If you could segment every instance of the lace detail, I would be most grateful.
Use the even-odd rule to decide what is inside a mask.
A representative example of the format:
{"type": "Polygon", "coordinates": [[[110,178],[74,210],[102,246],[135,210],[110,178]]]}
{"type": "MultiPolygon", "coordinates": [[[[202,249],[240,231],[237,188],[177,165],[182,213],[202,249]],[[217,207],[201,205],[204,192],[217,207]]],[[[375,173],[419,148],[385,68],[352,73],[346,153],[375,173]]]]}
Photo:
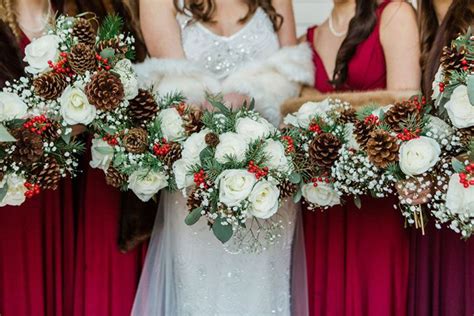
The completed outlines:
{"type": "Polygon", "coordinates": [[[209,71],[215,74],[219,79],[223,79],[243,65],[256,60],[263,60],[275,53],[279,48],[279,42],[270,19],[262,9],[258,8],[253,16],[241,30],[234,34],[228,37],[217,35],[198,22],[190,22],[191,18],[183,14],[177,14],[177,20],[181,27],[182,44],[185,52],[186,58],[195,62],[209,71]]]}

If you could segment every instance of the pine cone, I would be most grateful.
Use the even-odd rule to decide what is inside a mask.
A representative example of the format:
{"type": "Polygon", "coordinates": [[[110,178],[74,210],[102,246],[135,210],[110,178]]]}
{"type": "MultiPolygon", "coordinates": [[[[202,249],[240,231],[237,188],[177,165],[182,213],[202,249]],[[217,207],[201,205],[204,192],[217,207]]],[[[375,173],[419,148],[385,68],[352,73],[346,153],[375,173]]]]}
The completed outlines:
{"type": "Polygon", "coordinates": [[[71,68],[75,73],[79,74],[83,74],[87,71],[94,71],[96,68],[96,64],[95,53],[91,47],[83,43],[79,43],[72,48],[68,58],[69,64],[71,68]]]}
{"type": "Polygon", "coordinates": [[[49,122],[51,125],[46,128],[42,133],[42,137],[47,140],[52,141],[53,141],[57,140],[60,136],[61,135],[57,132],[61,129],[61,126],[59,122],[55,121],[49,121],[49,122]]]}
{"type": "Polygon", "coordinates": [[[158,106],[152,94],[148,91],[143,89],[139,89],[138,95],[133,99],[129,101],[128,113],[129,115],[135,123],[144,123],[153,119],[156,115],[158,111],[158,106]]]}
{"type": "Polygon", "coordinates": [[[367,154],[369,159],[376,167],[381,168],[387,168],[390,164],[398,161],[399,153],[399,145],[396,137],[391,136],[387,131],[383,130],[377,130],[372,133],[370,138],[367,143],[367,154]]]}
{"type": "Polygon", "coordinates": [[[392,130],[398,133],[402,132],[403,129],[400,127],[401,123],[406,122],[409,117],[417,117],[417,119],[420,119],[420,112],[415,104],[410,101],[403,102],[396,103],[385,113],[384,117],[384,121],[390,126],[392,130]]]}
{"type": "Polygon", "coordinates": [[[170,167],[178,160],[182,157],[182,146],[178,143],[174,142],[170,142],[170,151],[163,157],[163,161],[166,165],[170,167]]]}
{"type": "Polygon", "coordinates": [[[211,133],[206,134],[205,139],[206,144],[211,147],[216,147],[219,143],[220,142],[219,137],[217,134],[211,132],[211,133]]]}
{"type": "Polygon", "coordinates": [[[105,111],[110,111],[116,108],[124,98],[124,89],[119,77],[115,75],[110,72],[102,71],[97,73],[92,77],[90,82],[86,85],[85,90],[87,96],[90,103],[94,105],[97,109],[105,111]]]}
{"type": "Polygon", "coordinates": [[[32,170],[32,174],[35,178],[35,183],[37,183],[41,188],[46,190],[50,189],[52,190],[56,190],[61,179],[61,174],[60,167],[56,160],[52,157],[48,156],[43,164],[38,163],[33,166],[32,170]]]}
{"type": "Polygon", "coordinates": [[[358,120],[354,123],[354,136],[357,142],[361,147],[363,149],[367,148],[366,147],[367,141],[368,141],[373,130],[375,130],[376,126],[372,124],[366,124],[364,121],[358,120]]]}
{"type": "Polygon", "coordinates": [[[128,132],[123,138],[123,143],[126,150],[131,153],[138,154],[145,152],[148,146],[148,136],[147,131],[141,128],[131,128],[128,132]]]}
{"type": "Polygon", "coordinates": [[[127,180],[127,176],[111,166],[107,169],[106,174],[106,183],[111,186],[115,188],[121,188],[127,180]]]}
{"type": "Polygon", "coordinates": [[[183,118],[185,126],[185,130],[188,135],[194,133],[198,132],[202,129],[203,125],[201,121],[202,113],[201,111],[197,110],[190,110],[188,113],[184,114],[182,118],[183,118]]]}
{"type": "Polygon", "coordinates": [[[115,38],[111,39],[102,41],[97,44],[96,49],[99,54],[106,48],[110,48],[114,50],[116,54],[126,54],[128,50],[127,46],[121,44],[119,39],[115,38]]]}
{"type": "Polygon", "coordinates": [[[315,137],[310,144],[309,151],[309,156],[312,163],[320,167],[325,168],[330,168],[337,159],[339,154],[338,152],[342,145],[340,141],[337,137],[330,133],[322,133],[315,137]]]}
{"type": "Polygon", "coordinates": [[[21,163],[28,166],[40,160],[43,154],[43,142],[41,136],[33,133],[28,130],[20,128],[13,131],[12,134],[17,140],[16,144],[16,148],[12,154],[13,161],[21,163]]]}
{"type": "Polygon", "coordinates": [[[95,44],[96,40],[96,33],[93,26],[92,25],[89,21],[83,18],[78,18],[76,21],[72,31],[72,36],[73,36],[78,38],[78,42],[89,46],[93,46],[95,44]]]}
{"type": "Polygon", "coordinates": [[[449,75],[448,74],[447,72],[451,71],[460,70],[463,66],[461,62],[466,56],[466,51],[464,50],[458,51],[456,47],[452,46],[448,47],[444,47],[440,61],[442,66],[446,72],[445,71],[445,75],[449,75]]]}
{"type": "Polygon", "coordinates": [[[33,84],[36,94],[43,98],[47,100],[51,100],[56,99],[60,96],[68,84],[66,78],[63,74],[59,74],[55,72],[49,72],[39,76],[34,79],[33,84]]]}
{"type": "Polygon", "coordinates": [[[278,185],[280,192],[280,197],[282,198],[286,198],[292,196],[297,190],[297,185],[287,180],[286,180],[278,185]]]}
{"type": "Polygon", "coordinates": [[[196,190],[195,190],[188,196],[187,203],[188,210],[191,212],[193,210],[199,207],[200,207],[202,202],[200,197],[196,190]]]}
{"type": "Polygon", "coordinates": [[[459,130],[461,141],[461,142],[464,146],[468,146],[470,143],[470,142],[474,140],[474,126],[466,128],[464,128],[459,130]]]}
{"type": "Polygon", "coordinates": [[[350,108],[348,109],[344,109],[340,114],[339,121],[344,124],[349,123],[353,123],[355,122],[357,118],[356,116],[356,112],[354,108],[350,108]]]}

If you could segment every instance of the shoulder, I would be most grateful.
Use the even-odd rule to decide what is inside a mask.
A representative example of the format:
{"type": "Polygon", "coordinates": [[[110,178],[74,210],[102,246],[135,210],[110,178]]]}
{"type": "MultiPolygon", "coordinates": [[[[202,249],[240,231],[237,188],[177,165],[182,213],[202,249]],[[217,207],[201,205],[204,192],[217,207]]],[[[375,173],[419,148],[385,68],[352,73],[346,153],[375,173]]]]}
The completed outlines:
{"type": "Polygon", "coordinates": [[[403,23],[416,21],[416,13],[414,7],[410,4],[406,2],[400,1],[394,1],[387,4],[383,10],[381,16],[381,28],[388,27],[394,27],[394,28],[398,27],[403,23]]]}

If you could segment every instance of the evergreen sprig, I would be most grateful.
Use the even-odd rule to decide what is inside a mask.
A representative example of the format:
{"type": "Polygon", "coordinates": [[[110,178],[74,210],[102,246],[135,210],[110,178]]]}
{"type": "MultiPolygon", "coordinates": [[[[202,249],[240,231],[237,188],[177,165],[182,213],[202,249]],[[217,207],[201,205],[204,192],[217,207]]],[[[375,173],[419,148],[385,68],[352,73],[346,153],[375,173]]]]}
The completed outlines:
{"type": "Polygon", "coordinates": [[[124,23],[122,17],[119,16],[114,14],[113,14],[106,16],[98,31],[98,36],[100,41],[110,40],[119,36],[123,28],[124,23]]]}

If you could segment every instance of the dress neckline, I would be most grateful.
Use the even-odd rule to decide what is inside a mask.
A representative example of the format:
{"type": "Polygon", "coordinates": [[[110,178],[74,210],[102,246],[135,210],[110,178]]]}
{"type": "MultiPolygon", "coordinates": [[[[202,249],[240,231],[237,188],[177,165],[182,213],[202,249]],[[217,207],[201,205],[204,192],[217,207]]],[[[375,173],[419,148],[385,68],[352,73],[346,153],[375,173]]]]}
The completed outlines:
{"type": "Polygon", "coordinates": [[[258,7],[253,15],[239,30],[228,36],[222,35],[217,34],[205,26],[200,22],[196,22],[196,25],[200,28],[205,32],[212,36],[222,40],[229,41],[238,36],[242,33],[254,23],[258,14],[261,14],[261,9],[262,8],[258,7]]]}

